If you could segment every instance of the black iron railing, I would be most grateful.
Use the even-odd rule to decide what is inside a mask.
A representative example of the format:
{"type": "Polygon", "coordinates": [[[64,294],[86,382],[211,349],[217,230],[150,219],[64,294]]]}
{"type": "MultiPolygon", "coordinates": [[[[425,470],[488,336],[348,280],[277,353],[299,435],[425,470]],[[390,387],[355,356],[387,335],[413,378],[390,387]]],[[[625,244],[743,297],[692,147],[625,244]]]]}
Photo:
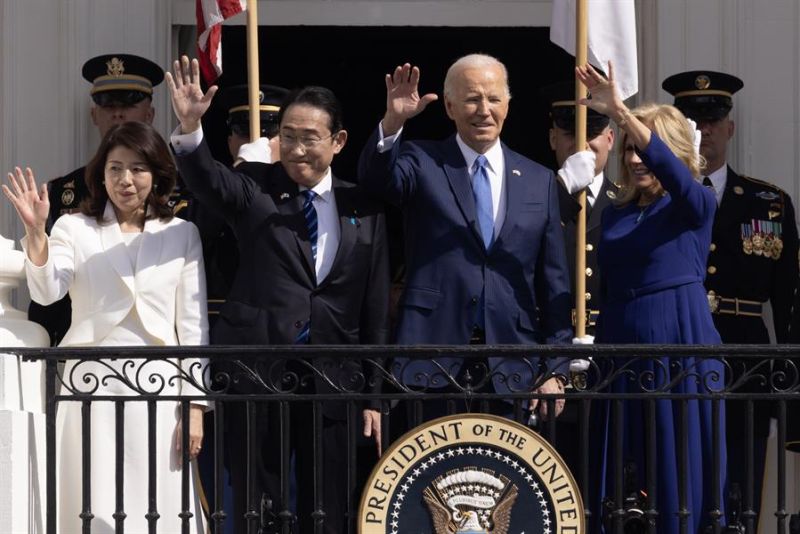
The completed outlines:
{"type": "MultiPolygon", "coordinates": [[[[214,401],[214,480],[218,488],[223,484],[225,411],[244,402],[247,466],[257,443],[250,429],[255,426],[256,406],[268,402],[279,419],[281,473],[280,508],[248,491],[245,520],[256,532],[289,532],[295,519],[288,506],[290,490],[289,424],[291,412],[300,403],[310,404],[314,425],[312,449],[317,468],[323,458],[320,431],[325,404],[339,401],[346,406],[347,442],[347,532],[355,532],[355,513],[358,503],[358,410],[367,403],[382,407],[384,449],[402,426],[411,426],[424,420],[426,403],[443,400],[449,412],[490,410],[491,403],[500,400],[512,403],[513,418],[529,424],[526,401],[534,396],[553,409],[557,399],[565,397],[577,429],[579,459],[571,466],[582,491],[588,523],[599,513],[590,492],[590,422],[595,403],[606,401],[612,413],[621,413],[623,402],[640,402],[645,419],[644,435],[647,459],[646,490],[638,503],[646,530],[653,533],[658,512],[656,499],[657,425],[653,423],[656,401],[676,401],[681,445],[677,452],[679,465],[687,465],[687,403],[693,399],[709,400],[715,430],[723,404],[739,403],[745,406],[745,440],[749,445],[745,466],[733,466],[746,472],[738,520],[743,532],[755,532],[753,461],[754,401],[770,400],[778,422],[777,509],[760,511],[774,517],[775,533],[788,533],[790,512],[786,506],[786,440],[787,408],[800,401],[800,345],[764,346],[633,346],[588,346],[279,346],[230,346],[143,348],[117,347],[1,350],[45,362],[46,388],[47,534],[57,533],[56,412],[62,403],[82,404],[83,463],[82,472],[82,509],[73,512],[81,518],[84,532],[92,532],[91,492],[113,489],[90,487],[91,453],[88,438],[92,431],[91,403],[110,402],[115,406],[115,529],[123,533],[127,515],[124,508],[123,449],[125,406],[133,402],[147,404],[149,461],[146,467],[150,491],[147,517],[150,532],[159,532],[160,511],[156,508],[155,415],[158,402],[178,402],[183,419],[188,420],[190,401],[214,401]],[[409,387],[395,378],[403,373],[397,358],[432,362],[434,371],[415,375],[417,386],[409,387]],[[562,395],[530,393],[555,373],[569,378],[573,386],[562,395]],[[486,358],[524,362],[524,372],[503,376],[486,358]],[[438,362],[454,355],[474,364],[468,372],[448,368],[438,362]],[[179,380],[195,390],[191,397],[163,393],[179,380]],[[589,359],[589,369],[576,374],[569,372],[569,358],[589,359]],[[148,372],[148,365],[170,361],[175,373],[148,372]],[[676,393],[676,386],[688,380],[698,386],[695,393],[676,393]],[[700,362],[717,361],[724,371],[702,372],[700,362]],[[360,361],[360,370],[343,372],[338,361],[360,361]],[[114,382],[124,393],[104,394],[105,386],[114,382]],[[324,383],[323,391],[308,394],[308,385],[324,383]],[[508,391],[499,395],[491,385],[500,381],[508,391]],[[391,417],[392,410],[406,409],[409,417],[391,417]],[[628,391],[620,392],[612,385],[625,381],[628,391]],[[181,366],[192,358],[207,359],[208,365],[198,361],[181,366]],[[64,374],[63,362],[73,362],[64,374]],[[533,382],[523,379],[530,372],[533,382]]],[[[615,493],[606,510],[610,531],[622,533],[630,516],[621,443],[625,429],[616,423],[610,430],[615,458],[615,493]]],[[[182,531],[190,532],[188,425],[182,425],[182,531]]],[[[715,491],[707,516],[711,532],[729,532],[720,504],[727,497],[715,491]]],[[[325,513],[319,489],[323,483],[321,469],[314,469],[314,532],[323,532],[325,513]]],[[[209,517],[220,533],[225,519],[221,493],[216,492],[209,517]]],[[[682,479],[679,485],[681,532],[689,532],[686,486],[682,479]]],[[[556,444],[561,421],[540,421],[538,430],[550,441],[556,444]]],[[[723,476],[721,463],[715,459],[711,478],[723,476]]],[[[715,431],[712,440],[716,447],[724,438],[715,431]]]]}

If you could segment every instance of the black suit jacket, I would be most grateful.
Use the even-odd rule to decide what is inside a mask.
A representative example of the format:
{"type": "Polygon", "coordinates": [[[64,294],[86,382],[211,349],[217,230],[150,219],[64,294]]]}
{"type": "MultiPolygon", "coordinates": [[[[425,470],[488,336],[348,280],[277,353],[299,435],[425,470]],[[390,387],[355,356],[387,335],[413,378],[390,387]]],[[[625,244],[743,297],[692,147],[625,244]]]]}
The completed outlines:
{"type": "MultiPolygon", "coordinates": [[[[294,344],[302,327],[310,320],[310,343],[315,344],[386,344],[388,336],[388,303],[389,275],[384,216],[380,204],[369,198],[361,188],[333,177],[333,187],[340,223],[340,243],[330,272],[321,283],[317,283],[305,219],[302,210],[303,196],[279,163],[274,165],[255,163],[242,164],[234,171],[214,160],[204,141],[193,153],[177,156],[177,162],[185,183],[200,202],[224,218],[236,235],[239,245],[239,265],[229,294],[211,334],[212,344],[294,344]]],[[[361,368],[357,362],[316,358],[314,364],[327,370],[330,378],[352,388],[349,378],[361,368]]],[[[317,392],[331,391],[330,385],[317,377],[316,382],[317,392]]],[[[338,403],[326,403],[326,416],[343,415],[330,405],[338,403]]],[[[243,382],[237,389],[249,390],[243,382]]]]}

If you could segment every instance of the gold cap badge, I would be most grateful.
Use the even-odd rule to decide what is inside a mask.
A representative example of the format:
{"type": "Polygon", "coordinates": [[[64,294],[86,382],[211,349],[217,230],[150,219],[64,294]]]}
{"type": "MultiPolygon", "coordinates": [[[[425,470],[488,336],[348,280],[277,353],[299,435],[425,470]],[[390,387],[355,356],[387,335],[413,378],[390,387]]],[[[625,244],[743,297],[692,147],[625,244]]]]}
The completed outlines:
{"type": "Polygon", "coordinates": [[[695,78],[695,87],[700,90],[704,90],[709,88],[711,84],[710,79],[707,75],[700,75],[695,78]]]}
{"type": "Polygon", "coordinates": [[[106,62],[107,70],[107,75],[117,77],[121,77],[125,71],[124,66],[124,62],[117,57],[113,57],[110,61],[106,62]]]}

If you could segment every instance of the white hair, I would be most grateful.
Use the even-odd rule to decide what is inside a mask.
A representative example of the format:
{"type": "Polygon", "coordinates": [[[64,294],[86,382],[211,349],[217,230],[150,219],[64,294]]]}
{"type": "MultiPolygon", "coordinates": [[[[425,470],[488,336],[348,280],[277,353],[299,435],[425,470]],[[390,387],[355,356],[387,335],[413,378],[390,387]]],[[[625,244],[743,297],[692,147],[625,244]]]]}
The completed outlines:
{"type": "Polygon", "coordinates": [[[444,85],[444,95],[449,96],[452,91],[453,80],[462,70],[471,69],[492,68],[496,67],[500,69],[503,75],[507,97],[511,97],[508,81],[508,73],[504,64],[494,57],[489,55],[476,53],[464,56],[455,61],[449,68],[446,74],[444,85]]]}

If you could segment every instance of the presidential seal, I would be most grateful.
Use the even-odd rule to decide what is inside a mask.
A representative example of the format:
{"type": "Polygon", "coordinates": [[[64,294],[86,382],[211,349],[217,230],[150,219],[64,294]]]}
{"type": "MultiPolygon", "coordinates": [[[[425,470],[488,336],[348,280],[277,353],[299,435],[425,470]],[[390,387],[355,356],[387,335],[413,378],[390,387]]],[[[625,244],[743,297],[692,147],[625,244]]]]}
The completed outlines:
{"type": "Polygon", "coordinates": [[[367,481],[360,503],[358,523],[360,534],[581,534],[585,531],[584,510],[579,490],[564,462],[548,442],[530,429],[505,418],[481,414],[464,414],[445,417],[425,423],[403,436],[385,453],[367,481]]]}

